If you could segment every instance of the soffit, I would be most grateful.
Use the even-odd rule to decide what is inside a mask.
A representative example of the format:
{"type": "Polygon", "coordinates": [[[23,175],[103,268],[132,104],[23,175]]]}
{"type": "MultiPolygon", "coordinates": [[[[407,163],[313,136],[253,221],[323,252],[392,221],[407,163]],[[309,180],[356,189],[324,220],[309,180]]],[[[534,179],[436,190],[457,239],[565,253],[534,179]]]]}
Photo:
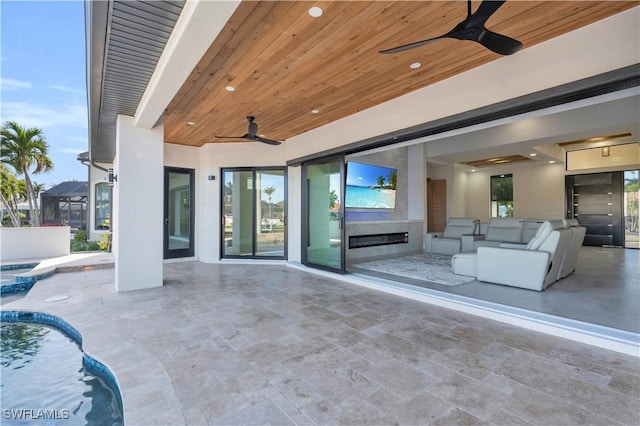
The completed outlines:
{"type": "MultiPolygon", "coordinates": [[[[476,43],[453,40],[443,40],[409,51],[392,55],[380,55],[379,50],[445,33],[466,16],[465,3],[456,1],[345,2],[341,1],[313,2],[245,2],[239,7],[168,106],[164,119],[165,142],[202,147],[206,143],[222,143],[214,135],[240,135],[247,132],[246,115],[255,115],[262,134],[271,139],[284,140],[492,61],[501,57],[476,43]],[[314,20],[306,12],[313,5],[323,7],[325,14],[314,20]],[[416,70],[408,68],[411,62],[422,62],[422,67],[416,70]],[[235,86],[235,92],[226,92],[225,86],[235,86]],[[319,109],[319,114],[312,114],[311,109],[319,109]]],[[[524,49],[636,6],[640,2],[577,2],[507,1],[487,22],[488,29],[523,41],[524,49]]],[[[473,1],[474,11],[481,2],[473,1]]]]}
{"type": "Polygon", "coordinates": [[[115,154],[116,118],[118,114],[133,116],[142,97],[164,48],[184,5],[184,0],[173,0],[131,1],[114,0],[107,2],[99,2],[95,5],[87,5],[89,12],[87,18],[91,29],[90,40],[101,40],[102,52],[93,45],[90,60],[89,92],[91,144],[91,156],[93,160],[108,162],[112,161],[115,154]]]}

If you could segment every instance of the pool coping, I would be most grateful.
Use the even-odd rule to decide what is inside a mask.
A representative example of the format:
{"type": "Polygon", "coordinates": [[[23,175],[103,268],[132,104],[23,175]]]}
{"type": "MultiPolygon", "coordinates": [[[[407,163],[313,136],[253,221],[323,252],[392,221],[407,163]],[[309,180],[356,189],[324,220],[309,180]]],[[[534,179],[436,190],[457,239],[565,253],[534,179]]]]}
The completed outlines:
{"type": "Polygon", "coordinates": [[[32,267],[32,270],[16,275],[15,282],[0,287],[0,296],[5,296],[28,291],[34,286],[36,282],[50,277],[56,273],[75,272],[99,269],[112,268],[116,266],[111,253],[102,252],[88,252],[74,253],[68,256],[46,259],[26,259],[9,262],[0,265],[0,271],[19,269],[23,269],[27,267],[32,267]],[[88,263],[84,260],[90,257],[95,257],[97,261],[88,263]]]}

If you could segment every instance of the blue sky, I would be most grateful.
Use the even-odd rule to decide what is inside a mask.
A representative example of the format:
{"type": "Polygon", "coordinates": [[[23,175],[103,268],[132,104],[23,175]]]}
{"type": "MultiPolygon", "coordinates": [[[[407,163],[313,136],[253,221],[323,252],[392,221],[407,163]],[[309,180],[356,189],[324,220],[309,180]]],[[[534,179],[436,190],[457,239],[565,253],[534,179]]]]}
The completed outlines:
{"type": "Polygon", "coordinates": [[[13,120],[26,127],[40,127],[50,147],[49,155],[56,165],[52,172],[33,176],[34,181],[45,184],[46,190],[54,184],[69,180],[87,180],[87,167],[76,160],[77,154],[88,150],[84,28],[84,5],[82,0],[64,1],[10,1],[2,0],[0,4],[1,34],[0,68],[1,90],[0,115],[2,122],[13,120]]]}

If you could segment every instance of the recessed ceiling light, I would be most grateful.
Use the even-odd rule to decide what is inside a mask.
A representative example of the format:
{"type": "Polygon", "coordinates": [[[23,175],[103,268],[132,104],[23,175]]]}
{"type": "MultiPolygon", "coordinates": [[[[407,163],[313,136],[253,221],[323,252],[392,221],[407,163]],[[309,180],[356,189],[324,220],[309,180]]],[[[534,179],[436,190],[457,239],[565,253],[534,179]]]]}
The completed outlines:
{"type": "Polygon", "coordinates": [[[537,154],[535,153],[531,153],[530,156],[533,157],[537,156],[537,154]]]}
{"type": "Polygon", "coordinates": [[[471,172],[475,172],[478,170],[474,169],[471,169],[471,172]]]}
{"type": "Polygon", "coordinates": [[[225,89],[226,90],[230,92],[232,92],[236,90],[235,87],[231,86],[226,86],[225,89]]]}
{"type": "Polygon", "coordinates": [[[556,162],[553,160],[551,160],[550,159],[549,164],[552,164],[556,162]]]}
{"type": "Polygon", "coordinates": [[[317,109],[312,109],[311,112],[313,114],[318,114],[320,111],[317,109]]]}
{"type": "Polygon", "coordinates": [[[413,63],[410,66],[411,69],[417,69],[421,67],[421,63],[417,62],[413,63]]]}
{"type": "Polygon", "coordinates": [[[195,122],[190,121],[186,123],[188,124],[187,125],[191,126],[195,125],[195,122]]]}
{"type": "Polygon", "coordinates": [[[308,11],[309,15],[316,18],[322,16],[323,12],[323,9],[319,7],[315,6],[313,7],[311,7],[308,11]]]}

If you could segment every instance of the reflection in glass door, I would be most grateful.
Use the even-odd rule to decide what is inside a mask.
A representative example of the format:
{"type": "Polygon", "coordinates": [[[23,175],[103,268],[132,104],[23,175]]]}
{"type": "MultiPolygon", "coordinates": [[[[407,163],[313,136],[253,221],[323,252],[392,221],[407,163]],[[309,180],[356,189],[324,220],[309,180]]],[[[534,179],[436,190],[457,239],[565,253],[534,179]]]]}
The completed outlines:
{"type": "Polygon", "coordinates": [[[286,180],[284,168],[269,169],[257,168],[245,169],[224,169],[222,173],[223,177],[222,188],[223,199],[222,226],[222,257],[232,258],[236,257],[245,258],[272,258],[283,259],[286,255],[286,180]]]}
{"type": "Polygon", "coordinates": [[[344,248],[343,241],[344,237],[343,206],[343,179],[344,161],[341,157],[320,162],[306,163],[303,167],[303,181],[305,185],[304,205],[306,213],[303,217],[303,263],[307,265],[344,273],[344,248]]]}
{"type": "Polygon", "coordinates": [[[164,211],[164,258],[194,257],[194,231],[193,227],[194,219],[194,171],[191,169],[165,168],[164,211]]]}
{"type": "Polygon", "coordinates": [[[640,248],[639,212],[638,208],[640,193],[638,186],[639,180],[639,170],[624,171],[623,211],[625,227],[624,246],[627,248],[640,248]]]}

